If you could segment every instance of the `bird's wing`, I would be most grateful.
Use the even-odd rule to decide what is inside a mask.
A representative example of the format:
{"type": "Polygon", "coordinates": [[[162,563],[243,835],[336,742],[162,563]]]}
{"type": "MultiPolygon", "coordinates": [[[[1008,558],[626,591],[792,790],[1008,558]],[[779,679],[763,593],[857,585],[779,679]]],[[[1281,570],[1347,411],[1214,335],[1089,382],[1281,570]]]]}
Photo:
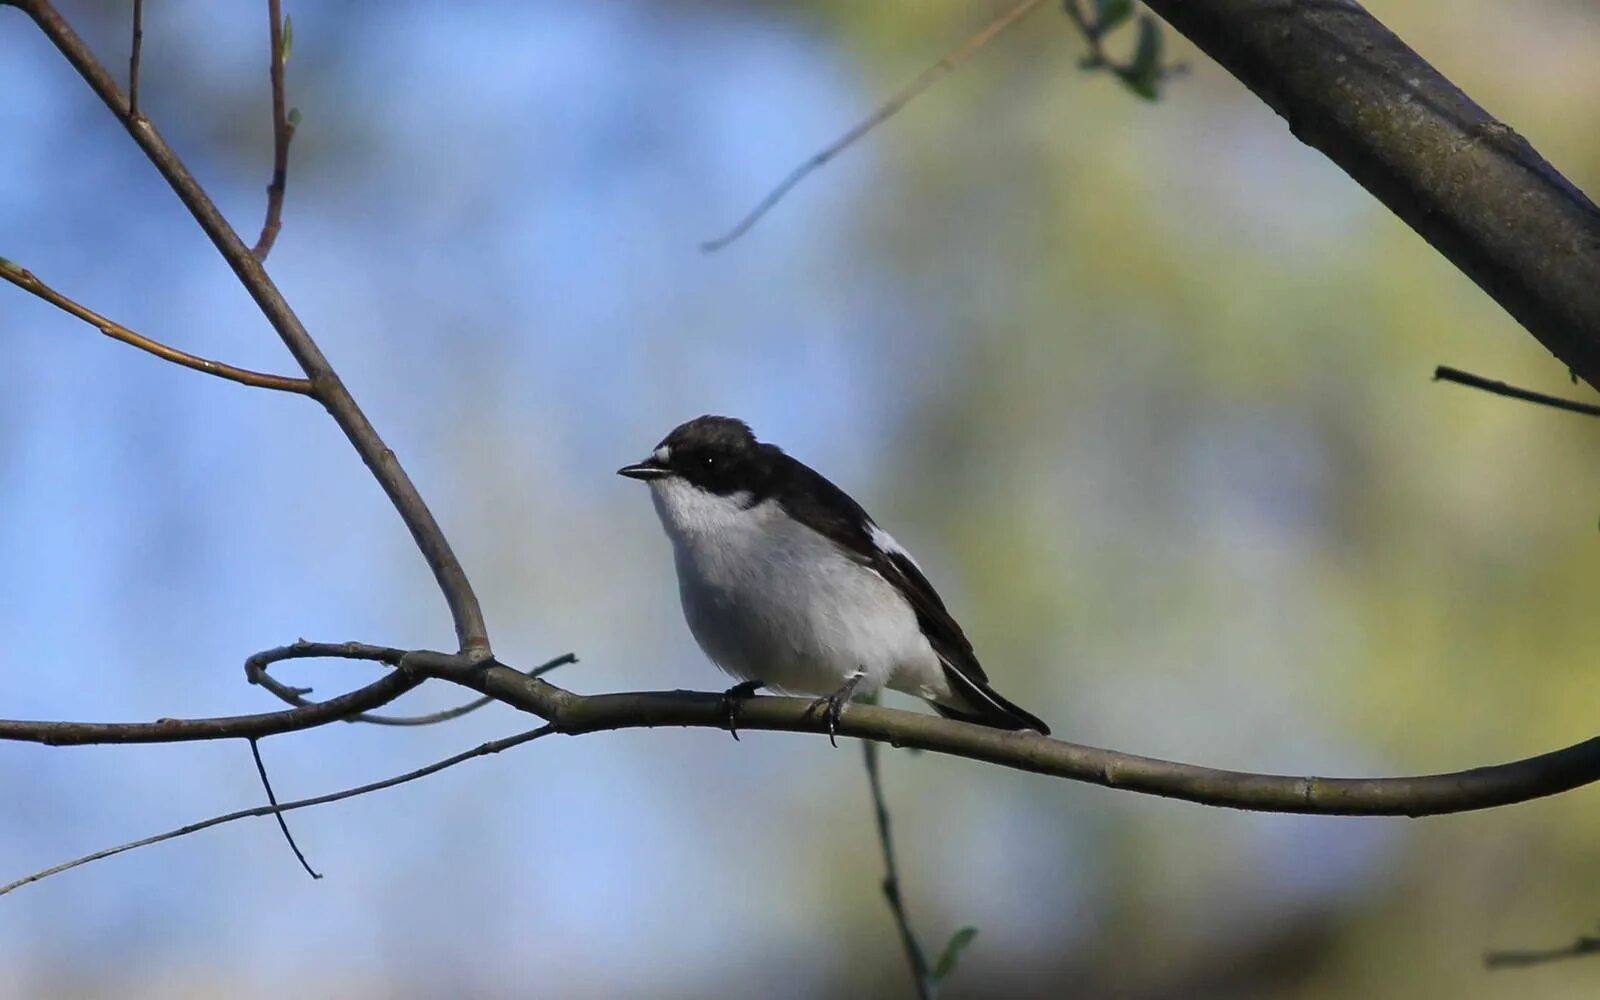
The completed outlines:
{"type": "Polygon", "coordinates": [[[958,704],[932,703],[935,709],[948,717],[1009,729],[1032,729],[1047,735],[1050,731],[1047,724],[993,690],[971,644],[913,558],[850,497],[816,471],[773,448],[771,456],[777,467],[773,493],[790,516],[833,541],[847,555],[878,574],[899,592],[914,610],[919,626],[940,661],[958,704]]]}
{"type": "Polygon", "coordinates": [[[977,660],[972,645],[910,554],[872,520],[857,502],[815,470],[785,455],[784,482],[776,492],[779,501],[789,515],[832,541],[853,559],[876,572],[894,587],[913,608],[921,628],[941,661],[966,687],[987,685],[987,677],[977,660]]]}

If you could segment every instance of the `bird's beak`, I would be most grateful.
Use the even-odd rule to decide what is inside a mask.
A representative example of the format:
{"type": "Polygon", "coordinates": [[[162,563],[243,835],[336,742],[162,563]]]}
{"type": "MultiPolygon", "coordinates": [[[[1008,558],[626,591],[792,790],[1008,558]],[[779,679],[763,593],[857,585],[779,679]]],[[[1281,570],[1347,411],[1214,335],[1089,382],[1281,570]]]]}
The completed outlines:
{"type": "Polygon", "coordinates": [[[649,481],[664,478],[671,474],[670,470],[663,466],[655,457],[651,456],[643,461],[635,464],[625,466],[616,471],[618,475],[643,481],[649,481]]]}

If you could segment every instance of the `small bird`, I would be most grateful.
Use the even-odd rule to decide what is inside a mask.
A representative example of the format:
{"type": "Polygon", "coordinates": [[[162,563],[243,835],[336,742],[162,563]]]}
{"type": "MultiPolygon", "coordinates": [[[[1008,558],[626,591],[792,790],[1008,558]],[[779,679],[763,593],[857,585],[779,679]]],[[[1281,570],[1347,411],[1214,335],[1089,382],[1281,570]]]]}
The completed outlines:
{"type": "Polygon", "coordinates": [[[764,687],[788,693],[820,695],[813,707],[826,712],[831,739],[847,701],[888,688],[924,699],[942,716],[1005,729],[1050,732],[1046,723],[994,692],[965,635],[913,558],[844,491],[773,444],[758,441],[744,421],[708,414],[676,427],[645,460],[619,469],[617,474],[646,482],[674,554],[682,606],[692,635],[713,663],[744,682],[728,689],[730,731],[736,701],[764,687]]]}

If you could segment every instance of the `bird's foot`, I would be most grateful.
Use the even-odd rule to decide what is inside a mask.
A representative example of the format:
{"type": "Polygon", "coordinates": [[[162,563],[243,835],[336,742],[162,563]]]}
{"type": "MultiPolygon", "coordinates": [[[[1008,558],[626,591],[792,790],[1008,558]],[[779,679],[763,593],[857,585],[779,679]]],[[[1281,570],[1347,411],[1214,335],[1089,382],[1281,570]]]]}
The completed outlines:
{"type": "Polygon", "coordinates": [[[739,702],[752,697],[765,686],[761,680],[748,680],[735,685],[727,689],[723,695],[723,700],[727,718],[727,729],[737,742],[739,737],[736,725],[736,713],[739,702]]]}
{"type": "Polygon", "coordinates": [[[864,678],[864,673],[858,671],[850,676],[838,690],[829,695],[816,699],[807,710],[807,716],[817,712],[822,712],[827,724],[830,743],[837,749],[836,732],[844,707],[851,699],[856,689],[864,678]]]}

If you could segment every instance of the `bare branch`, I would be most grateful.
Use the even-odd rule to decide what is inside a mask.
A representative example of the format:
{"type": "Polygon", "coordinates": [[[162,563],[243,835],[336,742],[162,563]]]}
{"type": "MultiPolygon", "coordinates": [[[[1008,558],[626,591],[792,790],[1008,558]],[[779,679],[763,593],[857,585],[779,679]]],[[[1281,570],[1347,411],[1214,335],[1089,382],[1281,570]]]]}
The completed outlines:
{"type": "Polygon", "coordinates": [[[284,71],[287,54],[284,27],[279,0],[268,0],[270,57],[270,77],[274,143],[274,158],[272,178],[267,188],[267,209],[263,226],[252,253],[258,261],[265,261],[281,228],[281,215],[285,193],[288,149],[294,134],[295,124],[289,120],[286,110],[284,71]]]}
{"type": "Polygon", "coordinates": [[[954,70],[985,45],[1020,20],[1039,4],[1041,0],[1023,0],[1001,14],[921,73],[918,77],[883,103],[866,118],[794,169],[731,229],[722,235],[701,243],[701,250],[708,253],[718,251],[743,235],[804,179],[899,111],[940,79],[954,70]]]}
{"type": "Polygon", "coordinates": [[[1452,382],[1504,396],[1554,408],[1591,416],[1600,416],[1600,406],[1566,399],[1512,386],[1504,382],[1491,380],[1446,366],[1437,366],[1434,375],[1434,380],[1452,382]]]}
{"type": "Polygon", "coordinates": [[[206,740],[259,737],[307,729],[344,719],[352,714],[384,705],[414,688],[421,680],[398,672],[344,695],[297,709],[247,715],[187,719],[165,718],[149,723],[111,723],[52,721],[0,720],[0,740],[30,742],[56,746],[186,742],[206,740]]]}
{"type": "MultiPolygon", "coordinates": [[[[492,696],[482,695],[456,707],[429,714],[412,716],[395,716],[365,713],[349,717],[346,721],[400,727],[432,725],[462,717],[495,701],[492,696]]],[[[247,661],[246,670],[251,683],[259,684],[287,704],[298,706],[313,704],[305,699],[304,695],[312,693],[312,689],[288,686],[270,676],[263,665],[247,661]]],[[[570,652],[554,658],[526,672],[525,676],[540,677],[561,666],[577,662],[577,656],[570,652]]]]}
{"type": "Polygon", "coordinates": [[[267,796],[269,804],[274,808],[274,813],[283,836],[303,869],[315,880],[320,880],[323,876],[312,868],[291,833],[281,809],[278,808],[278,803],[259,750],[258,740],[252,737],[248,742],[259,777],[267,796]]]}
{"type": "Polygon", "coordinates": [[[881,888],[894,918],[904,951],[911,969],[913,981],[919,1000],[930,1000],[934,991],[926,957],[911,927],[901,894],[899,877],[891,831],[891,822],[882,786],[878,763],[879,743],[868,740],[862,743],[864,761],[873,803],[877,831],[885,868],[881,888]]]}
{"type": "Polygon", "coordinates": [[[1550,962],[1600,953],[1600,937],[1581,935],[1569,946],[1547,949],[1490,951],[1484,955],[1485,968],[1496,969],[1526,967],[1550,962]]]}
{"type": "Polygon", "coordinates": [[[491,652],[486,626],[473,588],[436,519],[410,479],[258,261],[146,116],[131,116],[128,103],[116,83],[79,36],[47,0],[9,0],[33,20],[125,128],[182,201],[268,319],[313,385],[313,390],[382,487],[409,530],[449,606],[460,650],[486,660],[491,652]]]}
{"type": "Polygon", "coordinates": [[[132,35],[129,77],[129,114],[133,117],[139,117],[138,103],[143,36],[142,23],[143,0],[134,0],[132,16],[132,35]]]}
{"type": "MultiPolygon", "coordinates": [[[[56,746],[76,745],[180,742],[235,738],[256,738],[320,726],[387,704],[419,685],[426,676],[407,670],[399,670],[369,685],[340,696],[287,711],[201,719],[163,719],[148,723],[106,723],[0,720],[0,740],[32,742],[56,746]]],[[[398,649],[353,643],[313,643],[301,642],[254,655],[262,665],[280,660],[313,657],[337,657],[375,661],[398,667],[413,653],[398,649]]]]}
{"type": "Polygon", "coordinates": [[[486,742],[473,749],[406,773],[364,785],[279,805],[261,806],[220,815],[159,834],[98,851],[31,874],[0,887],[1,896],[23,886],[89,863],[142,847],[170,840],[216,826],[242,819],[272,815],[343,800],[396,786],[428,776],[471,759],[501,752],[543,736],[552,731],[549,726],[544,726],[510,737],[486,742]]]}
{"type": "MultiPolygon", "coordinates": [[[[853,704],[845,708],[837,734],[936,752],[1112,788],[1237,809],[1303,814],[1424,816],[1485,809],[1560,793],[1600,780],[1600,737],[1519,761],[1444,774],[1379,778],[1335,778],[1247,773],[1167,761],[1070,743],[1027,732],[1013,732],[872,705],[853,704]]],[[[459,682],[550,721],[556,731],[572,735],[625,728],[683,726],[727,729],[730,721],[722,694],[687,692],[649,692],[580,696],[504,666],[492,665],[456,675],[459,682]]],[[[811,710],[810,699],[753,696],[740,702],[738,724],[741,731],[766,730],[827,734],[827,721],[811,710]]]]}
{"type": "Polygon", "coordinates": [[[96,328],[105,336],[132,346],[180,366],[253,387],[310,395],[313,391],[312,384],[306,379],[257,372],[198,357],[148,338],[89,309],[49,287],[29,271],[4,258],[0,258],[0,277],[96,328]]]}

